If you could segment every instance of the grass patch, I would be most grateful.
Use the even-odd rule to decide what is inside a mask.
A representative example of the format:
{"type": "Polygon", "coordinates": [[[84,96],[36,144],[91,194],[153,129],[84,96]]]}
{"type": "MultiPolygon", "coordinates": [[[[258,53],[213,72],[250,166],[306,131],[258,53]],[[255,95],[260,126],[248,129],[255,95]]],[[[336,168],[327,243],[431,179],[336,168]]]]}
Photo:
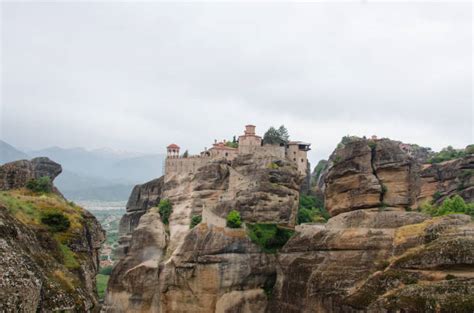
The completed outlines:
{"type": "Polygon", "coordinates": [[[104,299],[105,293],[110,276],[108,275],[98,274],[96,277],[96,283],[98,295],[99,299],[104,299]]]}
{"type": "Polygon", "coordinates": [[[291,237],[294,233],[294,231],[289,230],[278,227],[276,224],[247,224],[247,232],[249,237],[253,242],[261,247],[264,252],[270,253],[274,253],[284,245],[291,237]]]}
{"type": "Polygon", "coordinates": [[[72,278],[67,274],[60,270],[55,270],[52,274],[54,280],[64,287],[66,289],[69,291],[71,291],[75,290],[75,286],[74,279],[72,278]]]}
{"type": "Polygon", "coordinates": [[[63,244],[59,245],[63,258],[63,264],[69,269],[76,269],[80,267],[80,265],[76,258],[76,256],[74,252],[67,246],[63,244]]]}

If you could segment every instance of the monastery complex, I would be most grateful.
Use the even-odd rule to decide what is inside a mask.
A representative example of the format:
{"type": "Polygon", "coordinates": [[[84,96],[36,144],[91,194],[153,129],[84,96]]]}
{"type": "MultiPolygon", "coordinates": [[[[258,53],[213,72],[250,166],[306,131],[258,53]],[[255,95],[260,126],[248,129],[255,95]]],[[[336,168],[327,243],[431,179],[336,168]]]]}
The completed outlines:
{"type": "Polygon", "coordinates": [[[275,144],[263,144],[262,137],[256,135],[254,124],[245,126],[244,134],[238,137],[238,146],[235,147],[225,140],[218,142],[216,139],[210,149],[205,148],[199,155],[186,156],[180,155],[180,147],[175,144],[170,144],[167,148],[167,157],[165,163],[165,175],[169,175],[179,173],[194,173],[201,167],[207,163],[219,159],[224,159],[231,161],[239,155],[252,154],[258,157],[267,157],[270,159],[287,159],[294,162],[302,175],[306,175],[308,167],[307,153],[310,149],[310,144],[299,141],[291,141],[286,144],[277,145],[275,144]]]}

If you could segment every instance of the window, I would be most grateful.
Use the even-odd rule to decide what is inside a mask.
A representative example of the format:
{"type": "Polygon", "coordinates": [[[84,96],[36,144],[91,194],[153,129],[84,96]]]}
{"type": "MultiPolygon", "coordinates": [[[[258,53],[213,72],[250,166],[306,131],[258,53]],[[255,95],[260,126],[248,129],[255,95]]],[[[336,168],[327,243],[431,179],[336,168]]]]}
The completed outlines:
{"type": "Polygon", "coordinates": [[[294,155],[296,155],[296,151],[294,151],[294,155]]]}
{"type": "Polygon", "coordinates": [[[225,154],[226,158],[228,155],[227,151],[225,154]]]}
{"type": "Polygon", "coordinates": [[[296,161],[296,158],[294,158],[293,161],[296,161]]]}
{"type": "Polygon", "coordinates": [[[304,162],[304,159],[302,157],[301,162],[304,162]]]}

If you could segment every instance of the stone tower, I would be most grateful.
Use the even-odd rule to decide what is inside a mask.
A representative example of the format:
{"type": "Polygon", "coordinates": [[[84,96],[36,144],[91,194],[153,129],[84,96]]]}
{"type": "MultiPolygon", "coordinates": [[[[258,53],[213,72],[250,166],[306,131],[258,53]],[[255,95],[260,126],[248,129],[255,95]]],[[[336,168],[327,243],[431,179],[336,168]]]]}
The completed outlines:
{"type": "Polygon", "coordinates": [[[179,156],[180,147],[178,145],[174,144],[169,144],[171,145],[167,146],[167,157],[170,158],[178,158],[179,156]]]}

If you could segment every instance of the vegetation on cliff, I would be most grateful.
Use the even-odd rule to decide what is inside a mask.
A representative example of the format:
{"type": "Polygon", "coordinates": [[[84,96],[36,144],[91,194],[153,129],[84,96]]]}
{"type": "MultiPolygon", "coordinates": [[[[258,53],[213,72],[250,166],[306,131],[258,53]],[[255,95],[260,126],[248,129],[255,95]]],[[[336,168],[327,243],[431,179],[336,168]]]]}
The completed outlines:
{"type": "Polygon", "coordinates": [[[275,253],[278,249],[282,248],[285,244],[291,237],[294,233],[294,231],[287,229],[282,228],[275,224],[246,224],[249,238],[255,243],[261,247],[264,252],[271,253],[275,253]]]}
{"type": "Polygon", "coordinates": [[[464,199],[460,195],[455,195],[455,196],[447,198],[443,201],[441,205],[437,206],[428,202],[422,204],[419,210],[432,216],[441,216],[451,214],[464,214],[469,215],[474,218],[474,203],[466,203],[464,199]]]}
{"type": "Polygon", "coordinates": [[[451,146],[444,148],[439,152],[435,153],[428,161],[431,163],[438,163],[446,161],[464,157],[470,154],[474,154],[474,145],[469,145],[464,149],[455,149],[451,146]]]}
{"type": "Polygon", "coordinates": [[[242,224],[241,216],[239,212],[235,210],[233,210],[229,212],[226,219],[227,223],[227,227],[234,228],[240,228],[242,224]]]}
{"type": "Polygon", "coordinates": [[[310,195],[306,195],[302,194],[300,197],[300,203],[298,211],[297,220],[298,224],[306,223],[319,222],[325,222],[331,217],[327,211],[324,207],[324,201],[319,197],[314,196],[310,195]]]}
{"type": "Polygon", "coordinates": [[[161,199],[158,206],[159,211],[163,224],[168,225],[169,223],[169,218],[172,212],[172,206],[169,200],[167,199],[161,199]]]}

